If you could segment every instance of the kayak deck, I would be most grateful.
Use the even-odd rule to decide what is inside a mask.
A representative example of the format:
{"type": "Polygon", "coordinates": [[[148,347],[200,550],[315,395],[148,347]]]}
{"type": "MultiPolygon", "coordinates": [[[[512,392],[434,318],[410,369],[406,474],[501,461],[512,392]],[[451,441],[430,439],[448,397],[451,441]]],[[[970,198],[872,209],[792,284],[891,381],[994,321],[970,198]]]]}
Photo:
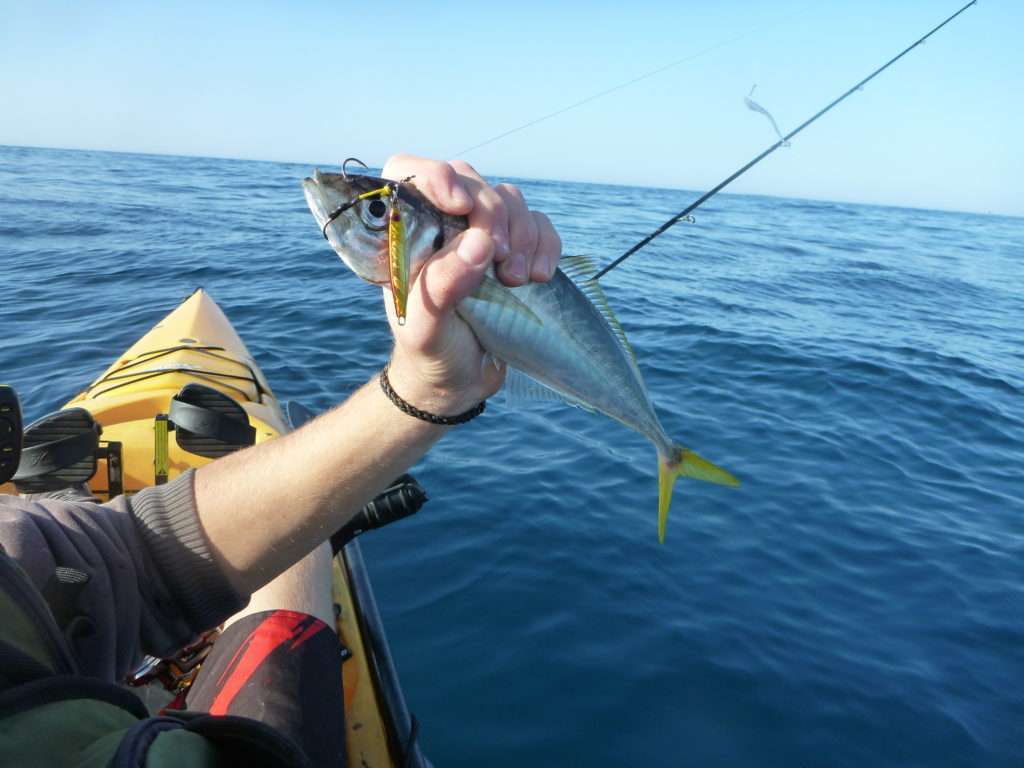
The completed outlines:
{"type": "MultiPolygon", "coordinates": [[[[133,493],[156,482],[154,470],[154,417],[168,413],[171,398],[187,384],[200,383],[233,398],[246,411],[259,443],[287,432],[289,427],[276,397],[244,344],[218,305],[203,290],[197,290],[124,353],[85,390],[66,404],[64,408],[81,407],[90,412],[103,429],[103,441],[121,443],[125,493],[133,493]]],[[[197,468],[211,460],[182,450],[173,439],[169,444],[169,481],[190,468],[197,468]]],[[[91,490],[104,499],[108,489],[98,486],[91,490]]],[[[102,460],[97,478],[107,477],[102,460]]]]}

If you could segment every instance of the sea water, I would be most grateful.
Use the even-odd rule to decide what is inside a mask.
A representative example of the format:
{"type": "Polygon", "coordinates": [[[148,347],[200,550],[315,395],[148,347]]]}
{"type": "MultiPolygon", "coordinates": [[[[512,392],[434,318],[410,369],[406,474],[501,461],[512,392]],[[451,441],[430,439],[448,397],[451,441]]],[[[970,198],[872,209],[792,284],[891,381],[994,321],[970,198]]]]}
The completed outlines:
{"type": "MultiPolygon", "coordinates": [[[[414,471],[432,499],[415,518],[363,537],[364,550],[409,705],[420,721],[423,749],[438,766],[980,766],[1024,765],[1024,220],[1006,217],[723,194],[602,280],[630,339],[667,432],[742,478],[740,490],[679,481],[664,547],[656,542],[656,456],[646,441],[607,419],[555,404],[512,410],[496,398],[484,417],[452,431],[414,471]]],[[[280,397],[325,410],[370,378],[386,360],[390,345],[379,290],[357,280],[325,244],[303,200],[300,184],[310,165],[0,147],[1,380],[18,388],[29,421],[59,407],[197,286],[205,287],[226,311],[280,397]]],[[[686,191],[517,180],[531,205],[550,214],[569,252],[607,262],[694,198],[686,191]]]]}

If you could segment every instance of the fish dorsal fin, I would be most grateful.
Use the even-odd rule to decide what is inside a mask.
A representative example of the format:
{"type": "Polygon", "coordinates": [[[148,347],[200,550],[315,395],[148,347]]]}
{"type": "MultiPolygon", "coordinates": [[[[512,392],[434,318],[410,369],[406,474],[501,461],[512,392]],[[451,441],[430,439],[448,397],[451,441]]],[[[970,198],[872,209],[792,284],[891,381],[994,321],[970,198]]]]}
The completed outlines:
{"type": "Polygon", "coordinates": [[[548,387],[518,369],[509,366],[507,369],[505,383],[503,389],[506,402],[510,406],[533,402],[558,402],[568,404],[591,412],[594,410],[578,401],[548,387]]]}
{"type": "Polygon", "coordinates": [[[599,268],[591,257],[585,256],[562,256],[558,264],[559,269],[574,282],[579,285],[590,281],[591,277],[598,272],[599,268]]]}
{"type": "Polygon", "coordinates": [[[590,257],[584,256],[563,256],[559,263],[559,267],[566,276],[570,278],[598,310],[610,327],[623,348],[635,364],[637,363],[636,355],[618,319],[614,313],[601,286],[592,276],[598,272],[598,267],[590,257]]]}

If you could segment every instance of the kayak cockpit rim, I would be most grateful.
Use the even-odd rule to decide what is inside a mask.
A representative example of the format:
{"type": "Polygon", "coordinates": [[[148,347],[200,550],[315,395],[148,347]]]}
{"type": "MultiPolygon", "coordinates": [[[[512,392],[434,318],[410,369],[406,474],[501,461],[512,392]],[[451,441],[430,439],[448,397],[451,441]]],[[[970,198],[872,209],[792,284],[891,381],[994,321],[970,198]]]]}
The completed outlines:
{"type": "Polygon", "coordinates": [[[382,705],[382,714],[391,747],[400,764],[409,768],[432,768],[420,750],[413,718],[409,711],[392,657],[358,540],[352,539],[339,553],[346,571],[374,685],[382,705]]]}

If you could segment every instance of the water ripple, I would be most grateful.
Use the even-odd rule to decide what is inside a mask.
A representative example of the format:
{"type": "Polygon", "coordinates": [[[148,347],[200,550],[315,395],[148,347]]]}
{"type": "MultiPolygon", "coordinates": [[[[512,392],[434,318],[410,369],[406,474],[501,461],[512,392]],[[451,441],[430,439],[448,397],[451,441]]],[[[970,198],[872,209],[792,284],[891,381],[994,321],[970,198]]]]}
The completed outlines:
{"type": "MultiPolygon", "coordinates": [[[[366,538],[367,561],[425,748],[437,765],[681,765],[1018,766],[1024,763],[1024,695],[1018,681],[1024,679],[1024,483],[1024,358],[1019,330],[1024,311],[1024,223],[1021,219],[724,194],[604,280],[668,432],[742,477],[740,490],[680,483],[664,547],[656,541],[657,482],[654,452],[642,438],[603,418],[550,404],[520,412],[496,398],[484,418],[451,433],[415,470],[433,498],[421,515],[366,538]]],[[[302,165],[0,147],[0,243],[8,276],[1,378],[19,388],[29,420],[59,406],[196,286],[206,286],[233,321],[279,395],[324,410],[371,377],[391,348],[378,292],[355,279],[323,244],[301,198],[302,165]]],[[[608,261],[694,198],[691,192],[513,179],[560,227],[567,250],[608,261]]]]}

